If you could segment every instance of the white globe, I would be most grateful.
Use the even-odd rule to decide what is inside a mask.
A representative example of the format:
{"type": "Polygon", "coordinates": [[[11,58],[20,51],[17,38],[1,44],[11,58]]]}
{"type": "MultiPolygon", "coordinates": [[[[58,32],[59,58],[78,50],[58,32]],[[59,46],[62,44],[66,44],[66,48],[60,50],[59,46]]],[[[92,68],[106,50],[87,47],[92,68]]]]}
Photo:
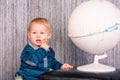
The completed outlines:
{"type": "MultiPolygon", "coordinates": [[[[79,47],[81,49],[89,53],[97,55],[99,54],[100,55],[113,48],[120,40],[120,11],[116,6],[109,2],[105,0],[89,0],[91,1],[84,2],[76,8],[75,9],[72,13],[69,20],[68,29],[68,34],[71,39],[75,45],[79,47]]],[[[115,68],[113,67],[108,66],[101,64],[98,63],[98,59],[99,59],[106,56],[106,55],[101,57],[95,56],[94,63],[92,64],[87,65],[78,67],[78,69],[82,71],[95,72],[110,72],[115,70],[115,68]]]]}
{"type": "Polygon", "coordinates": [[[91,0],[83,3],[75,9],[72,13],[70,17],[68,28],[68,34],[69,36],[72,40],[74,44],[83,50],[89,53],[96,54],[102,54],[102,53],[107,51],[114,47],[118,42],[120,39],[120,11],[116,6],[109,2],[104,0],[91,0]]]}

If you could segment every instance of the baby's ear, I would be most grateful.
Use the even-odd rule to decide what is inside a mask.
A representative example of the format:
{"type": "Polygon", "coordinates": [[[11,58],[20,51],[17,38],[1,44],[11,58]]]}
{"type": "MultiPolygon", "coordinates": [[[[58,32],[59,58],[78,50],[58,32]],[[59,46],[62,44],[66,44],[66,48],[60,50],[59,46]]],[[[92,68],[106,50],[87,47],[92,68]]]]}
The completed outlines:
{"type": "Polygon", "coordinates": [[[27,34],[28,38],[30,38],[30,33],[28,31],[27,34]]]}
{"type": "Polygon", "coordinates": [[[52,36],[52,33],[50,33],[48,37],[49,40],[52,36]]]}

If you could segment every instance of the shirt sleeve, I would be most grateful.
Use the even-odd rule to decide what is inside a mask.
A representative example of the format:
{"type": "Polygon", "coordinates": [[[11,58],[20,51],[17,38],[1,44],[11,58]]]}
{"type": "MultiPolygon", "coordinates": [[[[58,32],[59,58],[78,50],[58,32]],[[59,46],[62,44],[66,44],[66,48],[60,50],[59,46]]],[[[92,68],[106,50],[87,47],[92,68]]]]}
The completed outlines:
{"type": "Polygon", "coordinates": [[[60,69],[63,64],[61,63],[57,60],[56,61],[55,54],[55,53],[53,49],[51,48],[49,48],[50,53],[53,58],[52,63],[52,69],[56,70],[60,69]]]}
{"type": "Polygon", "coordinates": [[[60,69],[63,64],[58,61],[55,59],[54,60],[52,65],[52,69],[56,70],[60,69]]]}

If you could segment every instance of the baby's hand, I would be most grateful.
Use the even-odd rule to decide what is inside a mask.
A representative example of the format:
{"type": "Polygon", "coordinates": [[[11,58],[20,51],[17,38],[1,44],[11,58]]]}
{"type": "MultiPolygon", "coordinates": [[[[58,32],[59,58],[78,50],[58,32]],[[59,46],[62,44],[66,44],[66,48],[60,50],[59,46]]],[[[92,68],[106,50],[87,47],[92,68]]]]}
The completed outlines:
{"type": "Polygon", "coordinates": [[[49,49],[49,45],[48,45],[46,40],[43,40],[41,43],[40,47],[45,48],[43,49],[48,50],[49,49]]]}
{"type": "Polygon", "coordinates": [[[62,65],[61,68],[63,70],[69,70],[73,68],[73,66],[66,63],[62,65]]]}

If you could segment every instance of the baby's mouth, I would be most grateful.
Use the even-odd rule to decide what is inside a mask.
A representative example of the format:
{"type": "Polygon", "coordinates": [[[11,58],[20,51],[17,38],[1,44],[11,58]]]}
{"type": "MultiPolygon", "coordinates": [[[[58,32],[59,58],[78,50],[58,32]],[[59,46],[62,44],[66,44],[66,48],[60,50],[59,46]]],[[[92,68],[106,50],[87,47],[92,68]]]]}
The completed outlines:
{"type": "Polygon", "coordinates": [[[41,43],[41,40],[39,39],[36,40],[37,43],[41,43]]]}

